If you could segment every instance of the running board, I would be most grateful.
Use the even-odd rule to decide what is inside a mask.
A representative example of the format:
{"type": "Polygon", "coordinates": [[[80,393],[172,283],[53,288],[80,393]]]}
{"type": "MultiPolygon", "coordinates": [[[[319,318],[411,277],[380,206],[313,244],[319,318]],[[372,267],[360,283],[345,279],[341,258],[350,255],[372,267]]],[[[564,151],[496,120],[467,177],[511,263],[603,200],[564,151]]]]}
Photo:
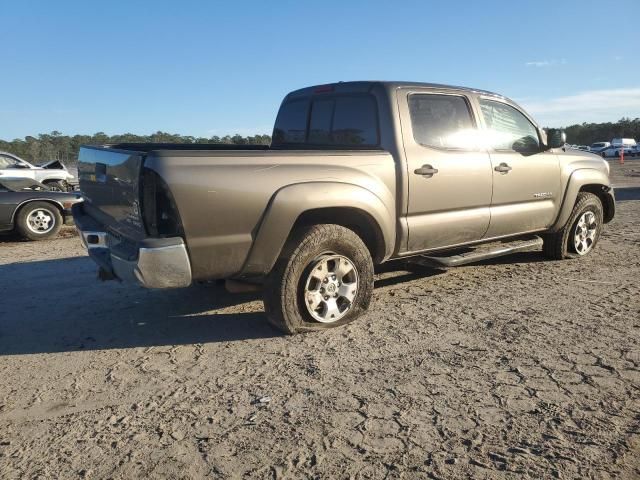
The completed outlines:
{"type": "Polygon", "coordinates": [[[471,251],[447,256],[429,256],[425,255],[409,258],[408,262],[414,263],[430,267],[455,267],[507,255],[517,252],[543,246],[543,238],[536,236],[535,237],[513,241],[486,244],[473,248],[471,251]]]}

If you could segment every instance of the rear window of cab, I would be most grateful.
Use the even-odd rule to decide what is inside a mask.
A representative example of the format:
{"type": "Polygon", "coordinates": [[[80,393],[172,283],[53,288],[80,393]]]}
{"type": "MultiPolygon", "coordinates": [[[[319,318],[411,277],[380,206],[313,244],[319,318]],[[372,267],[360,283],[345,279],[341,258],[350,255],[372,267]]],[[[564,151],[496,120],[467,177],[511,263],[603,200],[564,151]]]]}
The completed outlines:
{"type": "Polygon", "coordinates": [[[370,95],[357,95],[325,96],[308,99],[293,100],[283,104],[278,114],[273,134],[272,146],[324,146],[353,148],[374,147],[379,146],[379,134],[377,104],[374,98],[370,95]]]}

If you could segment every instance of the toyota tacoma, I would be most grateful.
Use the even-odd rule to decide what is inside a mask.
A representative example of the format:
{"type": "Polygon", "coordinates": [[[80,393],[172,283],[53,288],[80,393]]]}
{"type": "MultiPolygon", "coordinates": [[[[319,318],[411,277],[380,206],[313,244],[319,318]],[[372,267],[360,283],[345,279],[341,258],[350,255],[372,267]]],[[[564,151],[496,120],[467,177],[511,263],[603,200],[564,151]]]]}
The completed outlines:
{"type": "Polygon", "coordinates": [[[567,148],[562,130],[544,130],[518,105],[504,96],[477,89],[408,82],[343,82],[300,89],[285,96],[277,116],[270,147],[178,144],[125,144],[81,147],[79,158],[79,182],[85,201],[74,207],[74,218],[88,251],[98,265],[100,278],[137,282],[149,288],[185,287],[195,282],[224,279],[232,286],[263,289],[267,318],[287,334],[345,325],[367,310],[373,294],[374,266],[395,259],[447,268],[539,246],[547,257],[554,259],[577,258],[593,252],[605,224],[615,216],[615,202],[607,163],[596,155],[567,148]]]}

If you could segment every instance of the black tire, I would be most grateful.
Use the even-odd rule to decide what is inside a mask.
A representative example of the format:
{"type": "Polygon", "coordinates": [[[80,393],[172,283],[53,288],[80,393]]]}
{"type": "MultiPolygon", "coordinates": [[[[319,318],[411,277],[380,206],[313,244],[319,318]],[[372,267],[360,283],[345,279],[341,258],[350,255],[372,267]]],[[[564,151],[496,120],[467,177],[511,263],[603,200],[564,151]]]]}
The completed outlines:
{"type": "Polygon", "coordinates": [[[58,234],[63,222],[62,216],[58,208],[51,203],[38,201],[29,203],[20,208],[16,216],[16,229],[21,236],[31,240],[43,240],[53,237],[58,234]],[[46,225],[46,228],[39,229],[30,224],[29,219],[31,215],[37,215],[37,212],[42,212],[44,216],[50,219],[46,225]]]}
{"type": "Polygon", "coordinates": [[[589,254],[596,246],[601,234],[603,226],[603,208],[600,199],[594,194],[586,192],[580,192],[570,216],[563,228],[556,232],[543,235],[543,252],[547,258],[558,260],[570,258],[577,258],[589,254]],[[587,212],[591,212],[595,215],[596,227],[596,232],[591,246],[587,252],[581,255],[576,250],[572,240],[574,237],[579,219],[587,212]]]}
{"type": "Polygon", "coordinates": [[[49,189],[53,191],[68,192],[69,190],[69,186],[67,182],[63,180],[51,180],[43,182],[49,189]]]}
{"type": "Polygon", "coordinates": [[[353,231],[339,225],[323,224],[307,227],[302,227],[294,231],[270,274],[266,277],[264,293],[264,304],[267,317],[270,323],[285,333],[290,334],[334,328],[352,322],[368,309],[373,294],[374,272],[373,262],[369,251],[359,236],[353,231]],[[357,288],[352,302],[343,317],[333,323],[321,323],[312,317],[305,302],[305,286],[311,270],[315,264],[324,255],[337,255],[349,260],[357,271],[357,288]]]}

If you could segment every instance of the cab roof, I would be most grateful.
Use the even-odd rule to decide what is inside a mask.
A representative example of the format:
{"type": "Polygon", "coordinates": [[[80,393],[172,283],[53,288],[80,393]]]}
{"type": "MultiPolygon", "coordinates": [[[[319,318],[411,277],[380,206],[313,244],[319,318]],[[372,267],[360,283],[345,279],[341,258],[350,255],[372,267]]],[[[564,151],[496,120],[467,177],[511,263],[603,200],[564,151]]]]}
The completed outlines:
{"type": "Polygon", "coordinates": [[[489,91],[467,87],[433,83],[401,81],[348,81],[346,82],[338,82],[327,84],[311,86],[293,91],[287,95],[287,99],[304,97],[315,94],[326,93],[362,93],[367,92],[376,87],[381,87],[389,93],[400,88],[412,88],[410,87],[441,89],[453,90],[490,96],[508,100],[505,96],[489,91]]]}

